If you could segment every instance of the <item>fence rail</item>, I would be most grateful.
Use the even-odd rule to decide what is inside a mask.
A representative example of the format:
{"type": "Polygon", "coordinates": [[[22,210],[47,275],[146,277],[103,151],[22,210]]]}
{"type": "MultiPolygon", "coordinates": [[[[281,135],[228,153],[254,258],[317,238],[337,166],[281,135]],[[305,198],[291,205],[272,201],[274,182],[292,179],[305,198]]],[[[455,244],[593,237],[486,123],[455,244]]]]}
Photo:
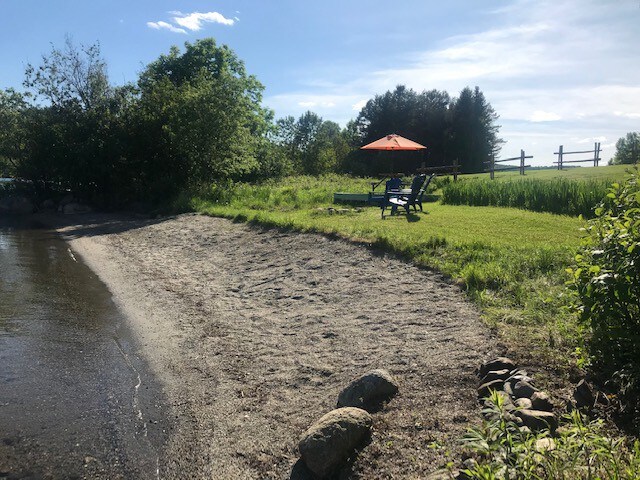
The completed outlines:
{"type": "Polygon", "coordinates": [[[459,163],[458,159],[455,159],[452,165],[425,167],[420,168],[416,171],[419,173],[432,174],[430,173],[443,174],[452,174],[456,182],[459,174],[459,163]]]}
{"type": "Polygon", "coordinates": [[[562,170],[563,164],[568,163],[578,163],[593,162],[593,166],[596,167],[598,166],[600,159],[601,146],[600,142],[595,142],[593,150],[580,151],[566,152],[563,149],[563,145],[559,146],[558,152],[554,152],[554,155],[558,155],[558,160],[552,163],[557,164],[558,170],[562,170]],[[568,160],[564,159],[564,155],[584,154],[586,153],[593,153],[593,158],[581,160],[568,160]]]}
{"type": "Polygon", "coordinates": [[[530,168],[532,165],[526,165],[525,162],[526,159],[532,159],[534,156],[526,156],[524,150],[521,149],[520,156],[503,159],[496,160],[494,155],[492,156],[490,161],[484,163],[489,166],[488,170],[490,174],[490,178],[493,179],[495,178],[496,164],[512,161],[519,160],[519,165],[508,165],[500,167],[497,171],[519,170],[520,175],[525,175],[525,168],[530,168]]]}

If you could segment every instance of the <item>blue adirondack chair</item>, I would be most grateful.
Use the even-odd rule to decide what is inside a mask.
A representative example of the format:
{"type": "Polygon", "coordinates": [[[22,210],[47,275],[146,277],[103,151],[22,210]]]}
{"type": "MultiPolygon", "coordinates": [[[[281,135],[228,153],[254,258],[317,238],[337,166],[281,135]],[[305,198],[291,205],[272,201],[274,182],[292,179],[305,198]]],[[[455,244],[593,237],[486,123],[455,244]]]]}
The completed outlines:
{"type": "Polygon", "coordinates": [[[433,174],[427,178],[425,174],[421,174],[414,177],[411,186],[411,191],[406,193],[399,190],[391,189],[387,188],[385,192],[384,198],[381,204],[381,215],[383,220],[385,217],[385,211],[387,207],[391,207],[392,214],[397,213],[398,207],[402,207],[408,215],[412,206],[417,213],[418,206],[423,212],[422,202],[425,194],[430,183],[437,174],[433,174]]]}

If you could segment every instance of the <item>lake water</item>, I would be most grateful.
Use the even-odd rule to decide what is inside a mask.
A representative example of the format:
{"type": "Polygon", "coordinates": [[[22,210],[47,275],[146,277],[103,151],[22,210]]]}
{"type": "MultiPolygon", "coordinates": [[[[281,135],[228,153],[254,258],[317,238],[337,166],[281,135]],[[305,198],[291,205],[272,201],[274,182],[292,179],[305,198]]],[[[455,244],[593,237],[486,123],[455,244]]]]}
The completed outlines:
{"type": "Polygon", "coordinates": [[[27,223],[23,220],[0,217],[0,478],[156,478],[161,464],[162,448],[168,426],[164,407],[167,403],[161,388],[137,354],[138,347],[104,284],[73,253],[64,242],[51,232],[27,223]]]}

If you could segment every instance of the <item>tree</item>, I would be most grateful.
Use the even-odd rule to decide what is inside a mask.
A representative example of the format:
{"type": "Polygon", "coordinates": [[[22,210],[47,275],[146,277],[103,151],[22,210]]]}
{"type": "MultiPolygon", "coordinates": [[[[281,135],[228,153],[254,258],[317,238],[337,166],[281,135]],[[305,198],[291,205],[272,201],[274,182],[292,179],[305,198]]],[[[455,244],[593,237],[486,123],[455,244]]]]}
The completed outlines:
{"type": "Polygon", "coordinates": [[[25,95],[12,89],[0,90],[0,177],[6,175],[15,175],[25,154],[26,142],[28,135],[25,123],[25,118],[28,108],[27,99],[25,95]]]}
{"type": "Polygon", "coordinates": [[[37,67],[27,64],[26,71],[25,87],[34,91],[36,95],[44,99],[49,105],[60,108],[74,105],[86,110],[96,107],[108,97],[110,88],[106,68],[106,62],[101,58],[99,42],[89,46],[76,47],[70,37],[66,37],[64,48],[58,49],[53,46],[49,55],[42,56],[42,64],[37,67]]]}
{"type": "MultiPolygon", "coordinates": [[[[355,128],[361,145],[369,143],[393,132],[427,146],[428,164],[433,166],[451,164],[449,152],[451,121],[450,109],[451,99],[447,92],[435,90],[418,93],[399,84],[393,92],[391,90],[368,101],[359,114],[355,122],[355,128]]],[[[363,167],[371,174],[389,167],[388,158],[378,161],[369,154],[350,154],[349,162],[353,169],[359,170],[363,167]]],[[[394,168],[403,168],[409,171],[414,170],[425,160],[425,154],[394,152],[394,168]]]]}
{"type": "Polygon", "coordinates": [[[459,161],[463,172],[468,173],[482,172],[492,155],[497,155],[503,142],[498,136],[499,127],[496,123],[498,116],[477,86],[473,91],[468,86],[461,91],[459,98],[454,100],[452,110],[452,152],[459,161]]]}
{"type": "Polygon", "coordinates": [[[625,137],[621,137],[616,143],[616,153],[612,160],[612,164],[632,164],[640,162],[640,132],[628,132],[625,137]]]}
{"type": "Polygon", "coordinates": [[[268,132],[272,116],[271,112],[262,108],[260,104],[263,87],[254,76],[247,75],[242,61],[226,46],[218,47],[214,39],[203,39],[191,44],[187,42],[183,53],[176,47],[172,47],[169,53],[148,65],[141,74],[138,85],[140,91],[139,120],[136,131],[138,145],[136,156],[146,158],[146,171],[155,172],[152,180],[159,191],[179,189],[187,185],[192,186],[223,178],[237,179],[250,176],[261,166],[258,160],[262,140],[268,132]]]}

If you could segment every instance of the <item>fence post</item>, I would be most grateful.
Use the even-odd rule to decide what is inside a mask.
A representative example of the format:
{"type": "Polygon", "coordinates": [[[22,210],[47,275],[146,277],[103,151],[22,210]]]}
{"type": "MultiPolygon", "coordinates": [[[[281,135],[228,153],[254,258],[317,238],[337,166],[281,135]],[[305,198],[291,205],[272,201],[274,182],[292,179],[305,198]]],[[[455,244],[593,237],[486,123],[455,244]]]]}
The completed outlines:
{"type": "Polygon", "coordinates": [[[520,175],[525,175],[525,154],[524,150],[521,149],[520,162],[520,175]]]}
{"type": "Polygon", "coordinates": [[[495,176],[495,154],[492,154],[490,158],[490,179],[492,179],[493,180],[495,176]]]}
{"type": "Polygon", "coordinates": [[[558,157],[558,170],[562,170],[563,150],[563,146],[561,145],[559,146],[558,157]]]}
{"type": "Polygon", "coordinates": [[[600,142],[596,142],[594,146],[594,167],[598,167],[600,148],[600,142]]]}
{"type": "Polygon", "coordinates": [[[454,174],[453,172],[454,178],[454,182],[457,181],[458,171],[458,159],[457,157],[454,161],[453,166],[454,174]]]}

